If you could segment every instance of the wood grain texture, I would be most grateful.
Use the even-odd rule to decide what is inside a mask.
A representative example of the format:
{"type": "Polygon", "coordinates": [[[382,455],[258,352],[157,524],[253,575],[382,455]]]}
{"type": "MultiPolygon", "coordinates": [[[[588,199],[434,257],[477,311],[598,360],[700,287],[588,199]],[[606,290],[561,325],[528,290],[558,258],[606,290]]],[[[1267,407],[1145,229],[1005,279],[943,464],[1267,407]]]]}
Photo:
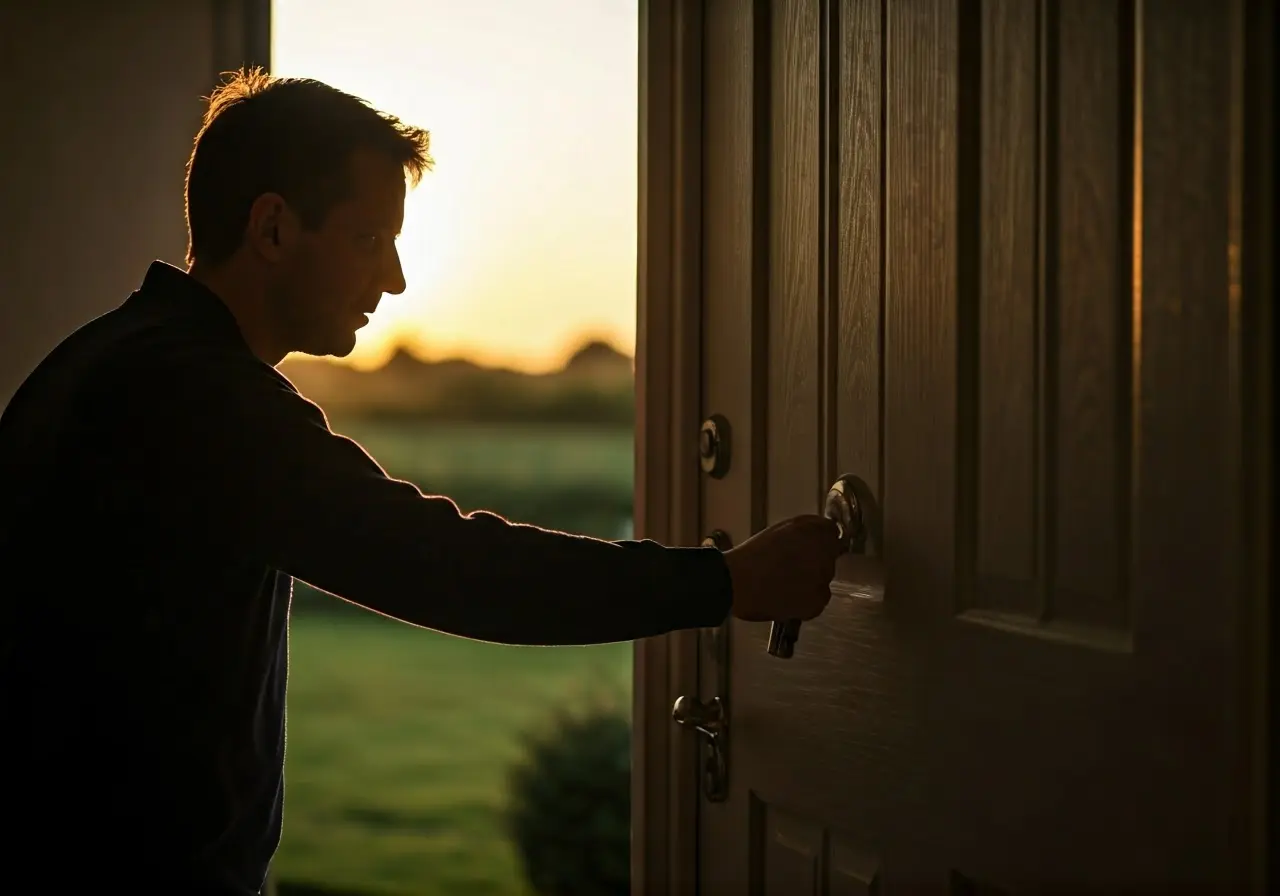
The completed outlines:
{"type": "Polygon", "coordinates": [[[837,355],[832,361],[837,387],[835,474],[851,473],[865,480],[876,496],[882,491],[881,427],[882,385],[881,347],[883,315],[883,167],[884,163],[882,65],[882,6],[880,0],[846,0],[837,4],[837,32],[833,53],[837,100],[833,130],[835,143],[833,180],[837,199],[834,298],[837,308],[837,355]]]}
{"type": "Polygon", "coordinates": [[[711,0],[705,5],[707,20],[704,140],[703,197],[707,206],[719,210],[713,227],[708,227],[703,237],[704,300],[702,315],[702,372],[701,395],[703,415],[723,414],[732,426],[731,465],[725,478],[701,477],[703,532],[722,527],[739,543],[753,534],[756,515],[754,505],[763,488],[756,475],[763,461],[765,408],[760,393],[767,381],[767,359],[764,355],[766,288],[758,270],[767,271],[767,244],[756,233],[761,229],[753,184],[760,149],[753,138],[757,113],[753,99],[752,47],[754,38],[751,5],[727,0],[711,0]]]}
{"type": "Polygon", "coordinates": [[[1139,648],[1165,668],[1167,694],[1179,696],[1178,726],[1187,732],[1177,746],[1186,766],[1201,770],[1183,786],[1179,804],[1228,821],[1210,829],[1184,808],[1170,807],[1165,840],[1174,852],[1171,870],[1186,882],[1216,881],[1220,888],[1241,888],[1248,866],[1244,843],[1229,837],[1243,808],[1234,798],[1229,771],[1246,733],[1237,697],[1244,685],[1235,620],[1248,611],[1242,590],[1242,548],[1229,521],[1239,518],[1243,493],[1236,434],[1242,422],[1239,394],[1230,388],[1243,337],[1233,313],[1229,245],[1232,142],[1231,10],[1230,6],[1146,2],[1141,12],[1141,230],[1135,235],[1140,295],[1138,392],[1134,410],[1135,444],[1133,535],[1134,630],[1139,648]],[[1190,491],[1196,495],[1194,513],[1184,511],[1190,491]]]}
{"type": "Polygon", "coordinates": [[[1041,604],[1035,587],[1037,575],[1039,420],[1040,394],[1039,357],[1041,204],[1038,197],[1043,169],[1040,160],[1041,55],[1040,22],[1041,4],[1017,0],[988,0],[981,4],[979,198],[980,253],[977,294],[980,335],[977,348],[977,472],[975,511],[977,581],[972,606],[1038,618],[1041,604]]]}
{"type": "MultiPolygon", "coordinates": [[[[883,514],[884,602],[836,597],[821,618],[805,624],[792,660],[765,654],[766,625],[732,626],[729,799],[701,807],[702,889],[727,896],[775,892],[1163,892],[1236,889],[1259,848],[1259,718],[1246,678],[1248,601],[1241,544],[1243,485],[1260,480],[1242,452],[1249,313],[1233,274],[1233,217],[1249,218],[1231,165],[1241,165],[1233,7],[1164,3],[979,0],[758,0],[747,39],[741,6],[723,5],[707,24],[724,83],[706,93],[708,104],[726,102],[769,78],[769,150],[749,166],[756,240],[764,206],[769,251],[744,259],[717,242],[707,296],[749,317],[751,296],[737,287],[768,258],[768,366],[749,413],[768,422],[763,457],[768,517],[810,512],[832,463],[864,476],[883,514]],[[1089,530],[1085,503],[1107,520],[1089,530]]],[[[708,216],[741,217],[747,138],[748,122],[726,111],[707,115],[721,141],[706,162],[725,161],[708,216]]],[[[705,507],[744,516],[749,501],[708,485],[705,507]]],[[[706,343],[707,356],[743,369],[742,350],[706,343]]],[[[706,380],[726,395],[732,377],[718,371],[706,380]]],[[[759,245],[735,222],[732,246],[759,245]]]]}
{"type": "Polygon", "coordinates": [[[1132,391],[1130,354],[1133,214],[1132,165],[1133,36],[1129,18],[1116,0],[1082,0],[1058,4],[1053,38],[1057,43],[1054,198],[1052,297],[1048,326],[1053,349],[1052,399],[1049,403],[1049,501],[1050,616],[1068,621],[1114,627],[1127,627],[1126,573],[1128,546],[1129,399],[1132,391]]]}
{"type": "Polygon", "coordinates": [[[777,0],[771,6],[771,128],[769,288],[769,361],[767,510],[769,521],[817,511],[819,507],[820,401],[819,301],[820,297],[820,159],[819,0],[777,0]]]}
{"type": "Polygon", "coordinates": [[[885,554],[893,595],[885,598],[913,616],[939,606],[950,611],[955,563],[956,434],[957,308],[956,204],[957,10],[954,4],[935,2],[891,2],[887,24],[887,71],[886,294],[884,360],[886,372],[884,423],[885,459],[883,498],[885,554]]]}
{"type": "MultiPolygon", "coordinates": [[[[641,0],[640,11],[638,250],[636,533],[667,543],[696,543],[698,498],[696,455],[680,450],[681,433],[697,426],[700,221],[703,207],[700,190],[701,19],[695,6],[667,0],[641,0]]],[[[632,804],[632,880],[635,894],[688,894],[696,881],[697,745],[670,722],[673,700],[698,688],[696,634],[679,632],[637,642],[635,651],[632,804]]]]}
{"type": "MultiPolygon", "coordinates": [[[[703,242],[704,279],[702,393],[703,414],[723,413],[734,429],[730,472],[722,479],[702,478],[702,532],[720,528],[739,544],[763,525],[766,448],[767,325],[769,228],[767,191],[755,187],[766,180],[768,151],[768,74],[756,62],[768,58],[768,18],[764,3],[735,0],[708,0],[705,5],[704,157],[703,184],[705,206],[714,212],[714,225],[705,230],[703,242]]],[[[699,812],[700,888],[703,893],[746,892],[749,868],[740,855],[747,822],[736,803],[703,803],[699,812]]],[[[741,623],[732,619],[722,628],[729,647],[717,656],[710,633],[703,632],[699,689],[702,700],[724,699],[733,726],[739,679],[719,664],[733,661],[734,636],[741,623]]],[[[731,762],[729,772],[731,785],[739,775],[731,762]]]]}

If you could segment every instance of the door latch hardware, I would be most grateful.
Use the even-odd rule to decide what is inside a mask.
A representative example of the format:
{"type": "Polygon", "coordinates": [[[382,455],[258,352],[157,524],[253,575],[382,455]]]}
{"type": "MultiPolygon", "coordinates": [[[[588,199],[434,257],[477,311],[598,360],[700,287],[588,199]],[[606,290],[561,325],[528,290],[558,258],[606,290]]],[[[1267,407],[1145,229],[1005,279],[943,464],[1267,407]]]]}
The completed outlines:
{"type": "Polygon", "coordinates": [[[723,702],[718,696],[704,703],[695,697],[681,696],[674,704],[672,714],[674,721],[683,727],[693,729],[703,738],[705,752],[702,779],[704,794],[710,802],[723,802],[728,795],[727,759],[726,755],[727,717],[723,702]]]}
{"type": "Polygon", "coordinates": [[[719,529],[715,529],[701,541],[701,546],[706,547],[714,547],[723,552],[728,551],[732,546],[732,538],[723,530],[719,529]]]}
{"type": "MultiPolygon", "coordinates": [[[[823,515],[838,524],[842,553],[862,553],[865,549],[867,534],[863,517],[863,508],[855,489],[858,480],[852,475],[844,474],[828,490],[823,515]]],[[[792,658],[802,623],[797,619],[772,623],[766,650],[770,655],[785,659],[792,658]]]]}
{"type": "Polygon", "coordinates": [[[731,430],[727,419],[715,413],[701,424],[699,435],[699,453],[701,469],[714,478],[720,479],[729,472],[731,449],[731,430]]]}

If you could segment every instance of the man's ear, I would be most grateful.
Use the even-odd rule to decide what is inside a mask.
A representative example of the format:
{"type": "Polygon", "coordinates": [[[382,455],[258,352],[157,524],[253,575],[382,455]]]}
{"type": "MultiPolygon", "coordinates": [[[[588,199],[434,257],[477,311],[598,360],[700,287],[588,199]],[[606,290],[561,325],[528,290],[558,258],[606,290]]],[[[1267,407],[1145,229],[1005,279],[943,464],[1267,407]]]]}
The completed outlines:
{"type": "Polygon", "coordinates": [[[286,201],[277,193],[263,193],[251,205],[246,234],[246,240],[251,249],[262,257],[270,261],[277,261],[287,248],[297,228],[294,216],[286,201]]]}

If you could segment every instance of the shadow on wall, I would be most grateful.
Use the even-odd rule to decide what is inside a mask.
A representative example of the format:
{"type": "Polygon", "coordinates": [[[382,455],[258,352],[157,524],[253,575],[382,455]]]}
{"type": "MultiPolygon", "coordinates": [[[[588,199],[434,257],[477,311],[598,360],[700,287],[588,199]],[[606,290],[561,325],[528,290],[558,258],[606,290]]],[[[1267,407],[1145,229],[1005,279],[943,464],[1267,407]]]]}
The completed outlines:
{"type": "Polygon", "coordinates": [[[73,16],[65,3],[0,3],[0,79],[10,100],[0,138],[0,204],[9,220],[23,222],[0,242],[0,406],[6,404],[25,376],[71,330],[118,305],[140,282],[147,265],[156,258],[181,265],[186,251],[183,206],[184,165],[203,112],[202,98],[215,85],[217,69],[212,3],[141,0],[129,3],[75,4],[73,16]]]}

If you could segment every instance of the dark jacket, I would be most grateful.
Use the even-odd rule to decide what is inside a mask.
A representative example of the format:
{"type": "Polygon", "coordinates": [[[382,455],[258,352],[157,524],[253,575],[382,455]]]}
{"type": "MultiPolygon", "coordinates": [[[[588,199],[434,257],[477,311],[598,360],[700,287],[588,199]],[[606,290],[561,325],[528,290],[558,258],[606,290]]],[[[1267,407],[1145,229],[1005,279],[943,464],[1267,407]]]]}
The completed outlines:
{"type": "Polygon", "coordinates": [[[729,573],[715,548],[669,548],[647,541],[608,542],[517,525],[485,512],[463,516],[452,502],[391,478],[354,442],[332,433],[320,409],[299,395],[286,378],[251,354],[228,310],[217,297],[178,269],[157,262],[127,302],[72,334],[29,376],[0,419],[0,567],[5,571],[0,620],[0,699],[7,873],[40,864],[58,885],[165,885],[183,893],[256,894],[280,837],[289,602],[294,577],[388,616],[464,637],[511,644],[579,644],[629,640],[723,622],[731,603],[729,573]]]}

